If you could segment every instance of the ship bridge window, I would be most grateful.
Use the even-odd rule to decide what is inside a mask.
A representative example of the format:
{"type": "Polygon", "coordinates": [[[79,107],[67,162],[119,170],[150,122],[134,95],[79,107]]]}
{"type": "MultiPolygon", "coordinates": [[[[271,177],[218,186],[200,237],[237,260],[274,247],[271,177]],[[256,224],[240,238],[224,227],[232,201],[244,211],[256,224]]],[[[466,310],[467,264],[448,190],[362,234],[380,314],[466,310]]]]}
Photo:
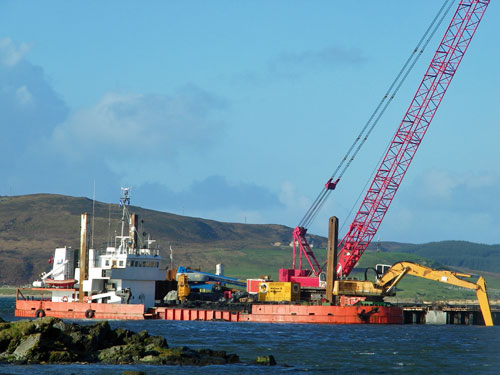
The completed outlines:
{"type": "Polygon", "coordinates": [[[120,260],[119,262],[119,266],[122,267],[123,267],[124,263],[123,260],[120,260]]]}
{"type": "Polygon", "coordinates": [[[109,260],[107,258],[105,261],[105,266],[109,266],[110,264],[109,260]]]}

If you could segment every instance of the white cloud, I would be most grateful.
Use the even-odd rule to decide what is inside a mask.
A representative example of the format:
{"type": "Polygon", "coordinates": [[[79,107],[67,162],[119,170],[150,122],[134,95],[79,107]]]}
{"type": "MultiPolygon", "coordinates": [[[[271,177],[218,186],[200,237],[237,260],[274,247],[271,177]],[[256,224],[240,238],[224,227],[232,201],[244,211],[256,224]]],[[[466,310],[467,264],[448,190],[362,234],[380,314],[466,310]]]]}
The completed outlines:
{"type": "Polygon", "coordinates": [[[248,71],[235,77],[239,81],[252,84],[261,85],[266,85],[277,80],[294,81],[299,79],[307,72],[316,72],[320,69],[330,70],[340,68],[351,68],[365,63],[367,59],[363,55],[361,50],[354,48],[348,48],[338,45],[333,45],[317,49],[312,49],[296,51],[283,51],[269,60],[265,67],[257,71],[248,71]]]}
{"type": "Polygon", "coordinates": [[[432,169],[424,172],[408,184],[403,185],[402,189],[396,197],[381,227],[381,233],[384,240],[392,240],[418,243],[451,239],[490,243],[498,243],[498,218],[500,214],[500,206],[497,202],[498,191],[500,186],[500,174],[490,171],[472,171],[461,173],[432,169]]]}
{"type": "Polygon", "coordinates": [[[31,48],[27,43],[21,43],[20,45],[16,45],[10,38],[0,38],[0,63],[6,66],[11,67],[16,65],[20,61],[21,61],[31,48]]]}
{"type": "Polygon", "coordinates": [[[419,191],[422,198],[439,199],[450,199],[454,188],[459,184],[463,183],[463,178],[454,176],[448,172],[434,169],[427,172],[420,180],[421,182],[419,191]]]}
{"type": "Polygon", "coordinates": [[[287,207],[296,209],[304,212],[304,214],[311,203],[309,199],[304,196],[300,196],[296,191],[295,185],[289,181],[284,181],[281,185],[281,189],[278,195],[280,201],[287,207]]]}
{"type": "Polygon", "coordinates": [[[22,107],[26,107],[32,104],[33,102],[33,96],[32,94],[29,90],[25,84],[17,89],[15,94],[18,104],[22,107]]]}
{"type": "Polygon", "coordinates": [[[51,144],[70,160],[79,160],[98,157],[116,172],[123,173],[130,165],[130,161],[134,160],[138,163],[148,163],[151,168],[159,164],[167,163],[183,152],[201,154],[212,145],[222,131],[224,126],[217,116],[217,111],[225,108],[225,102],[217,97],[194,86],[189,86],[171,96],[148,94],[127,94],[107,93],[95,106],[75,111],[68,120],[56,127],[51,138],[51,144]]]}
{"type": "MultiPolygon", "coordinates": [[[[432,169],[424,172],[409,189],[419,201],[418,205],[437,207],[441,207],[445,206],[456,209],[462,208],[468,206],[467,202],[475,202],[477,204],[482,201],[498,187],[500,183],[500,176],[490,172],[475,171],[459,174],[437,169],[432,169]]],[[[477,209],[485,209],[484,204],[481,204],[477,209]]]]}
{"type": "MultiPolygon", "coordinates": [[[[38,149],[40,140],[49,136],[56,125],[66,119],[68,111],[66,104],[55,91],[46,77],[43,69],[30,63],[25,57],[28,50],[27,44],[23,43],[18,46],[7,38],[1,38],[0,43],[0,124],[2,124],[2,139],[4,143],[4,154],[11,155],[15,152],[17,162],[32,149],[38,149]]],[[[12,168],[10,158],[0,161],[0,170],[4,176],[12,175],[17,178],[19,171],[12,168]]]]}

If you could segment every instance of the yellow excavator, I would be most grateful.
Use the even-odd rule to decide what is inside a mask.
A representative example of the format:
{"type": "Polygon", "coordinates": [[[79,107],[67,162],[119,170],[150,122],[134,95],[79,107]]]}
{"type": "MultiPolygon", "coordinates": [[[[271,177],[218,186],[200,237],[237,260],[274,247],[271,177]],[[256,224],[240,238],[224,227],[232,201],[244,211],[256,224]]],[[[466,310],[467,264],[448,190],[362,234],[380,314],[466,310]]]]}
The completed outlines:
{"type": "Polygon", "coordinates": [[[464,280],[461,278],[471,278],[472,275],[444,270],[436,270],[425,266],[410,262],[405,261],[399,262],[391,266],[386,266],[386,271],[380,270],[376,270],[378,279],[374,282],[367,280],[367,276],[365,271],[365,281],[342,279],[338,279],[336,262],[337,258],[338,238],[338,219],[332,216],[329,221],[327,256],[326,291],[327,298],[332,302],[335,296],[353,296],[366,297],[372,300],[379,301],[386,296],[394,296],[396,286],[405,275],[411,275],[469,289],[475,290],[483,317],[486,326],[494,326],[487,294],[486,282],[483,277],[479,277],[475,283],[470,281],[464,280]]]}
{"type": "Polygon", "coordinates": [[[404,261],[395,264],[391,267],[383,274],[378,277],[376,282],[369,281],[347,280],[335,280],[333,287],[333,295],[342,295],[372,297],[377,297],[381,298],[395,295],[395,287],[405,275],[411,275],[444,283],[473,290],[475,290],[483,317],[486,326],[493,326],[493,322],[487,294],[486,283],[483,277],[479,277],[476,283],[461,279],[462,278],[470,278],[472,275],[444,270],[437,270],[411,262],[404,261]]]}

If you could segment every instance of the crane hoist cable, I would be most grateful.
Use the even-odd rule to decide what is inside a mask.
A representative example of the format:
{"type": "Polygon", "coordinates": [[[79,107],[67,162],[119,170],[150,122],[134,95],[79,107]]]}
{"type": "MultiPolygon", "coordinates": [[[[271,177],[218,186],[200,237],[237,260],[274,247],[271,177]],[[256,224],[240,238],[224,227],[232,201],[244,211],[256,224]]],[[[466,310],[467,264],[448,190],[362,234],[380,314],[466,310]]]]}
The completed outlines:
{"type": "Polygon", "coordinates": [[[339,277],[347,277],[371,242],[378,230],[429,127],[480,23],[490,2],[489,0],[461,0],[442,39],[439,44],[416,92],[399,126],[356,215],[344,238],[340,241],[336,272],[339,277]]]}
{"type": "Polygon", "coordinates": [[[389,87],[387,91],[373,112],[339,164],[313,203],[300,222],[298,227],[308,228],[324,204],[331,191],[335,189],[338,183],[347,170],[378,123],[380,119],[394,98],[427,46],[447,15],[453,4],[454,0],[446,0],[441,7],[424,33],[399,72],[389,87]],[[347,160],[347,164],[341,169],[347,160]],[[340,169],[342,171],[337,176],[340,169]]]}

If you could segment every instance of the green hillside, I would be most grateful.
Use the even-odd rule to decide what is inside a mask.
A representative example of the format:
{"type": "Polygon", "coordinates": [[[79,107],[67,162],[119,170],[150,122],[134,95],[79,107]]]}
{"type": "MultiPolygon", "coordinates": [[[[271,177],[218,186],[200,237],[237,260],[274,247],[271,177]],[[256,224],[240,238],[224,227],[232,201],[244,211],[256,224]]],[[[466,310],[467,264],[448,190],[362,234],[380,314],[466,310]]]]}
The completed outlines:
{"type": "Polygon", "coordinates": [[[384,251],[391,251],[408,253],[431,259],[445,265],[456,267],[494,272],[500,272],[500,245],[491,245],[479,244],[463,241],[443,241],[416,245],[412,244],[382,243],[380,248],[384,251]]]}
{"type": "MultiPolygon", "coordinates": [[[[472,270],[452,266],[438,262],[434,259],[426,258],[420,255],[409,253],[405,253],[374,251],[366,251],[351,275],[360,279],[364,279],[365,268],[372,267],[377,264],[393,264],[402,261],[409,261],[423,265],[435,269],[445,269],[453,271],[457,271],[471,274],[473,277],[467,280],[475,282],[478,274],[484,277],[488,286],[489,296],[491,300],[500,300],[500,273],[472,270]]],[[[455,299],[476,299],[475,292],[461,288],[429,280],[419,278],[412,276],[405,276],[398,285],[396,300],[423,301],[421,300],[432,301],[455,299]]],[[[374,278],[374,272],[367,273],[370,280],[374,278]]]]}
{"type": "MultiPolygon", "coordinates": [[[[230,276],[245,278],[253,278],[268,274],[274,280],[278,280],[278,269],[284,267],[291,267],[292,250],[288,247],[265,249],[247,249],[235,252],[227,252],[214,250],[207,253],[210,258],[222,260],[226,267],[226,273],[230,276]]],[[[473,291],[411,276],[406,276],[398,285],[395,301],[409,301],[413,302],[446,300],[455,299],[476,299],[475,292],[473,291]]],[[[364,280],[366,268],[373,267],[377,264],[392,264],[402,261],[410,261],[436,269],[445,269],[456,270],[440,263],[414,254],[390,252],[366,251],[360,261],[350,276],[364,280]]],[[[500,300],[500,273],[479,272],[485,278],[488,286],[490,299],[495,300],[500,300]]],[[[318,260],[322,264],[326,258],[326,249],[314,249],[318,260]]],[[[368,279],[374,281],[374,272],[367,272],[368,279]]],[[[472,277],[469,281],[475,282],[476,278],[472,277]]],[[[475,271],[470,273],[479,273],[475,271]]]]}

